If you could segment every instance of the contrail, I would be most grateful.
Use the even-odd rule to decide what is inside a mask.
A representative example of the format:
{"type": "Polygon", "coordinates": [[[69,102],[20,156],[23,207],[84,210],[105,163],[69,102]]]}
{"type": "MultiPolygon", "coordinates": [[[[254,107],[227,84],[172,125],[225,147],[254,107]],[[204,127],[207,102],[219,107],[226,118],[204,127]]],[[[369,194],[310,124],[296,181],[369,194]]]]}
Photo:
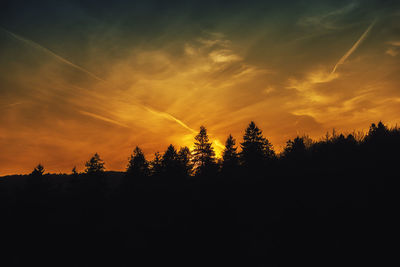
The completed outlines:
{"type": "MultiPolygon", "coordinates": [[[[157,111],[145,106],[142,107],[144,108],[151,113],[152,113],[165,118],[169,120],[173,121],[177,123],[194,134],[198,132],[186,124],[180,120],[173,116],[168,113],[164,112],[157,111]]],[[[218,148],[224,149],[225,147],[216,137],[213,142],[215,146],[220,147],[218,148]]]]}
{"type": "MultiPolygon", "coordinates": [[[[16,39],[44,52],[54,57],[60,61],[76,69],[85,73],[99,81],[106,83],[108,82],[82,67],[75,64],[62,57],[45,47],[31,40],[25,38],[21,36],[7,30],[1,27],[0,28],[4,31],[16,39]]],[[[175,122],[192,132],[196,132],[180,120],[176,118],[170,114],[163,112],[156,111],[152,109],[141,104],[138,104],[143,107],[148,111],[155,115],[160,116],[175,122]]],[[[88,112],[80,111],[81,113],[106,121],[125,127],[127,126],[101,116],[88,112]]]]}
{"type": "Polygon", "coordinates": [[[19,105],[25,103],[22,101],[18,102],[16,102],[14,103],[8,104],[2,107],[4,108],[15,107],[13,106],[19,105]]]}
{"type": "Polygon", "coordinates": [[[333,69],[331,73],[331,75],[334,74],[339,65],[343,64],[347,59],[358,47],[365,39],[367,36],[369,32],[375,24],[376,22],[376,20],[374,20],[369,26],[366,30],[356,42],[346,53],[336,64],[333,69]]]}
{"type": "MultiPolygon", "coordinates": [[[[54,57],[60,61],[76,69],[85,73],[93,78],[97,80],[105,83],[109,83],[109,82],[101,78],[89,71],[82,67],[77,65],[62,57],[45,47],[31,40],[25,38],[21,36],[7,30],[1,27],[0,28],[4,31],[16,39],[44,52],[54,57]]],[[[162,117],[169,120],[174,122],[193,133],[196,133],[196,131],[180,120],[169,113],[158,111],[139,103],[135,103],[142,107],[149,112],[157,116],[162,117]]],[[[118,125],[122,127],[129,128],[128,126],[114,120],[92,113],[84,111],[78,111],[82,114],[89,116],[111,123],[118,125]]],[[[223,145],[218,141],[220,143],[215,144],[220,147],[223,145]]]]}
{"type": "Polygon", "coordinates": [[[130,127],[112,119],[101,116],[100,115],[89,112],[84,111],[80,110],[79,111],[80,113],[84,115],[92,117],[100,120],[114,124],[125,128],[130,128],[130,127]]]}
{"type": "Polygon", "coordinates": [[[87,74],[93,78],[99,81],[106,82],[106,81],[82,67],[75,64],[60,56],[49,49],[31,40],[25,38],[21,36],[7,30],[3,28],[0,28],[4,31],[16,39],[25,43],[48,54],[49,54],[57,59],[62,62],[70,66],[87,74]]]}
{"type": "Polygon", "coordinates": [[[142,107],[147,110],[147,111],[151,113],[165,118],[169,120],[173,121],[177,123],[186,129],[192,132],[192,133],[196,133],[196,131],[180,120],[168,113],[164,112],[157,111],[145,106],[142,107]]]}

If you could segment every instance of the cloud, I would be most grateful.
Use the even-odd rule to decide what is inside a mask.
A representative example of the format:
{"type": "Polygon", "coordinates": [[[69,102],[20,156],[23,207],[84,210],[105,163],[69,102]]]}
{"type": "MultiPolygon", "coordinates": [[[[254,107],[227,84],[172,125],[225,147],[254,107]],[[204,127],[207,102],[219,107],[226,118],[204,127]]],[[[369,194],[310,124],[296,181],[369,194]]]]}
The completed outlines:
{"type": "Polygon", "coordinates": [[[388,44],[393,46],[400,47],[400,41],[390,41],[392,42],[387,42],[388,44]]]}
{"type": "Polygon", "coordinates": [[[242,59],[241,57],[231,52],[233,51],[226,49],[225,49],[223,50],[212,51],[209,55],[212,60],[217,63],[224,63],[228,62],[241,61],[242,59]]]}
{"type": "Polygon", "coordinates": [[[392,47],[389,47],[385,52],[385,54],[389,55],[393,57],[397,56],[399,52],[400,46],[400,41],[391,41],[386,43],[392,47]]]}
{"type": "Polygon", "coordinates": [[[398,50],[392,48],[388,48],[385,52],[387,54],[393,57],[397,56],[399,52],[400,51],[396,51],[398,50]]]}
{"type": "Polygon", "coordinates": [[[18,105],[24,104],[24,102],[22,101],[18,101],[20,102],[17,102],[9,104],[4,105],[3,108],[10,108],[14,107],[18,105]]]}
{"type": "Polygon", "coordinates": [[[314,26],[312,27],[322,28],[326,30],[335,30],[340,29],[343,25],[338,25],[338,21],[346,15],[354,10],[358,5],[356,1],[352,1],[345,6],[333,10],[322,14],[305,16],[300,18],[298,24],[302,26],[307,27],[314,26]]]}

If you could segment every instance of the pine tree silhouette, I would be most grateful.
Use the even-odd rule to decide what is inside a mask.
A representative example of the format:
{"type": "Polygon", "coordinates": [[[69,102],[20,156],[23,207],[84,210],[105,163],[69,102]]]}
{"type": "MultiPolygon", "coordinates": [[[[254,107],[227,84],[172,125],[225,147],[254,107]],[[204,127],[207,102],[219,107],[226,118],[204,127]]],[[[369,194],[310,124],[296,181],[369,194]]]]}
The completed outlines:
{"type": "Polygon", "coordinates": [[[141,149],[137,146],[136,147],[133,152],[133,153],[130,157],[126,172],[129,176],[140,177],[148,176],[150,172],[149,168],[149,164],[145,157],[145,156],[141,149]]]}
{"type": "Polygon", "coordinates": [[[184,176],[190,176],[192,173],[193,166],[192,161],[192,156],[189,148],[187,147],[181,147],[178,153],[179,169],[179,170],[183,177],[184,176]]]}
{"type": "Polygon", "coordinates": [[[46,175],[43,174],[45,170],[42,164],[38,164],[34,169],[29,176],[28,180],[27,191],[28,199],[29,197],[32,201],[37,203],[39,200],[39,202],[44,200],[48,191],[49,185],[46,175]]]}
{"type": "Polygon", "coordinates": [[[85,163],[85,168],[86,166],[85,173],[88,174],[99,174],[104,172],[105,170],[105,166],[104,168],[105,163],[104,162],[97,153],[95,153],[90,160],[85,163]]]}
{"type": "Polygon", "coordinates": [[[158,152],[157,151],[154,155],[154,159],[149,163],[150,171],[152,175],[157,175],[161,174],[162,168],[162,157],[160,153],[158,152]]]}
{"type": "Polygon", "coordinates": [[[215,160],[215,153],[211,143],[208,136],[206,128],[201,125],[199,134],[195,138],[194,148],[193,153],[193,160],[196,174],[203,174],[207,172],[216,167],[215,160]]]}
{"type": "Polygon", "coordinates": [[[170,144],[164,154],[162,158],[162,171],[165,175],[170,176],[172,176],[177,175],[179,166],[178,156],[177,152],[175,148],[172,144],[170,144]]]}
{"type": "Polygon", "coordinates": [[[285,148],[283,153],[286,158],[295,159],[299,159],[305,155],[306,151],[306,146],[303,138],[299,137],[297,137],[292,140],[288,140],[285,148]]]}
{"type": "Polygon", "coordinates": [[[43,166],[44,165],[38,164],[34,169],[31,174],[31,176],[41,176],[43,175],[45,170],[43,166]]]}
{"type": "Polygon", "coordinates": [[[234,171],[238,165],[239,163],[239,157],[237,152],[236,141],[232,136],[233,135],[229,135],[225,143],[225,148],[223,152],[222,159],[222,171],[225,172],[230,171],[234,171]]]}
{"type": "Polygon", "coordinates": [[[242,151],[240,155],[243,166],[260,166],[268,159],[273,158],[275,154],[272,148],[272,144],[262,135],[262,131],[257,127],[253,121],[252,121],[246,129],[243,138],[243,142],[241,143],[242,151]]]}

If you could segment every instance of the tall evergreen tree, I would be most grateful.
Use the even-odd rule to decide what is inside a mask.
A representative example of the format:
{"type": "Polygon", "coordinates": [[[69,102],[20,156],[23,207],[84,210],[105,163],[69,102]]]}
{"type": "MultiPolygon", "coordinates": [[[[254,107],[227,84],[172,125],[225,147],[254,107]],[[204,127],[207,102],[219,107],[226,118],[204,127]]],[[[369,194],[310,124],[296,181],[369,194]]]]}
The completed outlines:
{"type": "Polygon", "coordinates": [[[95,153],[90,160],[85,163],[85,168],[86,166],[85,173],[90,174],[96,174],[103,173],[105,170],[105,166],[104,168],[105,163],[104,162],[97,153],[95,153]]]}
{"type": "Polygon", "coordinates": [[[139,177],[148,176],[149,174],[149,164],[146,159],[144,154],[141,149],[137,146],[136,147],[133,152],[133,153],[130,157],[126,171],[128,175],[133,176],[139,177]]]}
{"type": "Polygon", "coordinates": [[[238,156],[236,144],[236,140],[231,136],[233,135],[229,135],[225,143],[225,148],[223,152],[223,156],[222,169],[224,171],[230,170],[236,169],[234,168],[238,166],[238,156]]]}
{"type": "Polygon", "coordinates": [[[241,146],[242,147],[241,158],[242,163],[246,166],[256,166],[261,165],[265,160],[273,158],[275,154],[273,150],[272,145],[262,134],[262,131],[257,127],[252,120],[245,132],[241,146]]]}
{"type": "Polygon", "coordinates": [[[150,165],[151,174],[154,175],[159,175],[161,173],[162,167],[162,157],[159,152],[156,152],[154,155],[154,159],[151,161],[149,165],[150,165]]]}
{"type": "Polygon", "coordinates": [[[164,154],[162,158],[162,169],[164,174],[174,176],[179,175],[177,174],[178,170],[179,164],[178,158],[178,154],[175,148],[172,144],[170,144],[164,154]]]}
{"type": "Polygon", "coordinates": [[[194,145],[195,145],[193,152],[193,161],[195,166],[195,170],[196,174],[202,174],[210,170],[215,167],[215,153],[211,143],[208,136],[206,128],[201,125],[199,134],[195,136],[195,141],[194,145]]]}
{"type": "Polygon", "coordinates": [[[193,166],[191,162],[191,158],[192,156],[189,148],[185,146],[186,147],[181,147],[178,153],[178,158],[180,171],[183,176],[189,176],[192,174],[192,170],[193,166]]]}

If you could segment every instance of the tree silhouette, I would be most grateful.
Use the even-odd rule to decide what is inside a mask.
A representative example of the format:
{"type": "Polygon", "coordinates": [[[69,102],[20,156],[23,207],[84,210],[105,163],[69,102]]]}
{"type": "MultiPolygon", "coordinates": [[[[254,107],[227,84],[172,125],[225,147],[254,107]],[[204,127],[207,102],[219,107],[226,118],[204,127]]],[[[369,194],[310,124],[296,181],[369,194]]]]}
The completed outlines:
{"type": "Polygon", "coordinates": [[[223,159],[222,164],[222,170],[225,171],[231,170],[235,169],[238,165],[239,161],[238,153],[237,153],[236,140],[231,136],[233,135],[229,135],[225,143],[225,148],[223,152],[222,159],[223,159]]]}
{"type": "Polygon", "coordinates": [[[175,148],[171,143],[163,155],[162,160],[162,171],[165,175],[170,176],[177,175],[179,166],[178,155],[178,154],[175,148]]]}
{"type": "Polygon", "coordinates": [[[382,140],[388,135],[389,131],[387,127],[380,121],[379,122],[377,126],[375,123],[372,123],[371,125],[367,136],[367,140],[369,141],[373,140],[374,141],[382,140]]]}
{"type": "Polygon", "coordinates": [[[39,201],[39,202],[44,200],[48,191],[49,186],[48,181],[45,175],[43,175],[45,170],[42,164],[38,164],[31,173],[28,178],[27,184],[28,182],[27,189],[28,197],[31,201],[35,202],[39,201]]]}
{"type": "Polygon", "coordinates": [[[246,129],[243,138],[244,141],[241,144],[242,149],[241,156],[241,160],[244,166],[253,166],[262,165],[265,160],[273,158],[275,154],[272,148],[272,144],[262,135],[262,131],[257,127],[253,121],[252,121],[246,129]]]}
{"type": "Polygon", "coordinates": [[[126,172],[127,172],[128,175],[133,176],[143,177],[144,176],[148,176],[150,171],[149,168],[149,164],[146,159],[145,156],[142,151],[137,145],[136,147],[133,152],[133,153],[130,157],[126,172]]]}
{"type": "Polygon", "coordinates": [[[43,166],[44,165],[38,164],[34,169],[31,174],[31,176],[41,176],[43,175],[45,170],[43,166]]]}
{"type": "Polygon", "coordinates": [[[215,167],[215,153],[211,143],[208,136],[206,128],[201,125],[199,134],[195,138],[194,148],[193,153],[193,160],[196,174],[202,174],[215,167]]]}
{"type": "MultiPolygon", "coordinates": [[[[400,129],[388,128],[382,123],[372,124],[367,135],[328,133],[327,138],[314,142],[305,136],[289,139],[283,153],[275,158],[272,148],[255,124],[251,123],[246,131],[242,145],[245,153],[239,153],[238,144],[230,134],[226,140],[221,173],[210,172],[216,164],[211,144],[204,126],[196,138],[196,158],[192,159],[191,151],[186,146],[178,150],[171,144],[162,155],[156,153],[151,165],[153,178],[137,179],[120,172],[109,172],[103,176],[104,164],[97,154],[85,164],[93,175],[78,175],[75,166],[71,176],[63,174],[48,174],[40,163],[29,176],[21,175],[0,177],[1,225],[3,229],[2,240],[10,249],[11,258],[18,258],[13,265],[21,267],[46,257],[54,265],[58,259],[64,260],[63,252],[75,246],[79,254],[73,253],[66,265],[73,265],[75,261],[88,265],[106,263],[113,266],[141,265],[142,259],[151,265],[160,265],[164,262],[149,263],[149,255],[157,254],[160,261],[170,260],[178,251],[182,252],[182,265],[205,265],[209,260],[227,265],[274,265],[292,266],[300,261],[310,263],[309,250],[314,252],[311,264],[319,265],[326,259],[337,259],[332,265],[336,265],[354,255],[352,262],[360,262],[366,252],[376,256],[376,265],[380,265],[392,248],[387,239],[397,233],[398,223],[395,217],[400,202],[398,196],[398,153],[400,149],[400,129]],[[26,262],[11,251],[27,239],[28,243],[18,251],[28,255],[26,262]],[[193,163],[204,168],[195,171],[200,175],[188,181],[183,180],[191,174],[193,163]],[[206,246],[212,258],[197,262],[206,246]],[[28,245],[38,238],[48,247],[28,245]],[[287,253],[295,256],[284,260],[281,255],[287,253]],[[344,248],[338,253],[336,248],[338,243],[344,248]],[[269,250],[273,252],[266,258],[264,252],[269,250]],[[229,257],[235,253],[244,257],[229,257]],[[15,232],[19,238],[15,242],[15,232]]],[[[148,171],[149,164],[140,148],[136,147],[129,158],[128,173],[141,176],[148,171]]],[[[364,261],[372,262],[370,257],[364,261]]]]}
{"type": "Polygon", "coordinates": [[[286,158],[297,159],[299,159],[304,156],[304,155],[306,151],[306,146],[303,138],[299,137],[297,137],[292,140],[288,140],[285,148],[283,153],[286,158]]]}
{"type": "Polygon", "coordinates": [[[105,170],[105,166],[104,168],[105,163],[104,162],[96,152],[91,158],[90,160],[85,163],[85,168],[86,166],[85,173],[88,174],[99,174],[104,172],[105,170]]]}
{"type": "Polygon", "coordinates": [[[77,176],[78,174],[77,169],[76,171],[76,166],[74,166],[72,170],[72,175],[77,176]]]}
{"type": "Polygon", "coordinates": [[[154,154],[154,158],[149,164],[150,170],[152,175],[159,175],[161,173],[162,169],[162,157],[159,152],[157,152],[154,154]]]}
{"type": "Polygon", "coordinates": [[[185,146],[186,147],[181,147],[178,153],[179,169],[182,175],[185,176],[190,176],[192,173],[193,166],[191,162],[191,160],[192,156],[189,148],[185,146]]]}

